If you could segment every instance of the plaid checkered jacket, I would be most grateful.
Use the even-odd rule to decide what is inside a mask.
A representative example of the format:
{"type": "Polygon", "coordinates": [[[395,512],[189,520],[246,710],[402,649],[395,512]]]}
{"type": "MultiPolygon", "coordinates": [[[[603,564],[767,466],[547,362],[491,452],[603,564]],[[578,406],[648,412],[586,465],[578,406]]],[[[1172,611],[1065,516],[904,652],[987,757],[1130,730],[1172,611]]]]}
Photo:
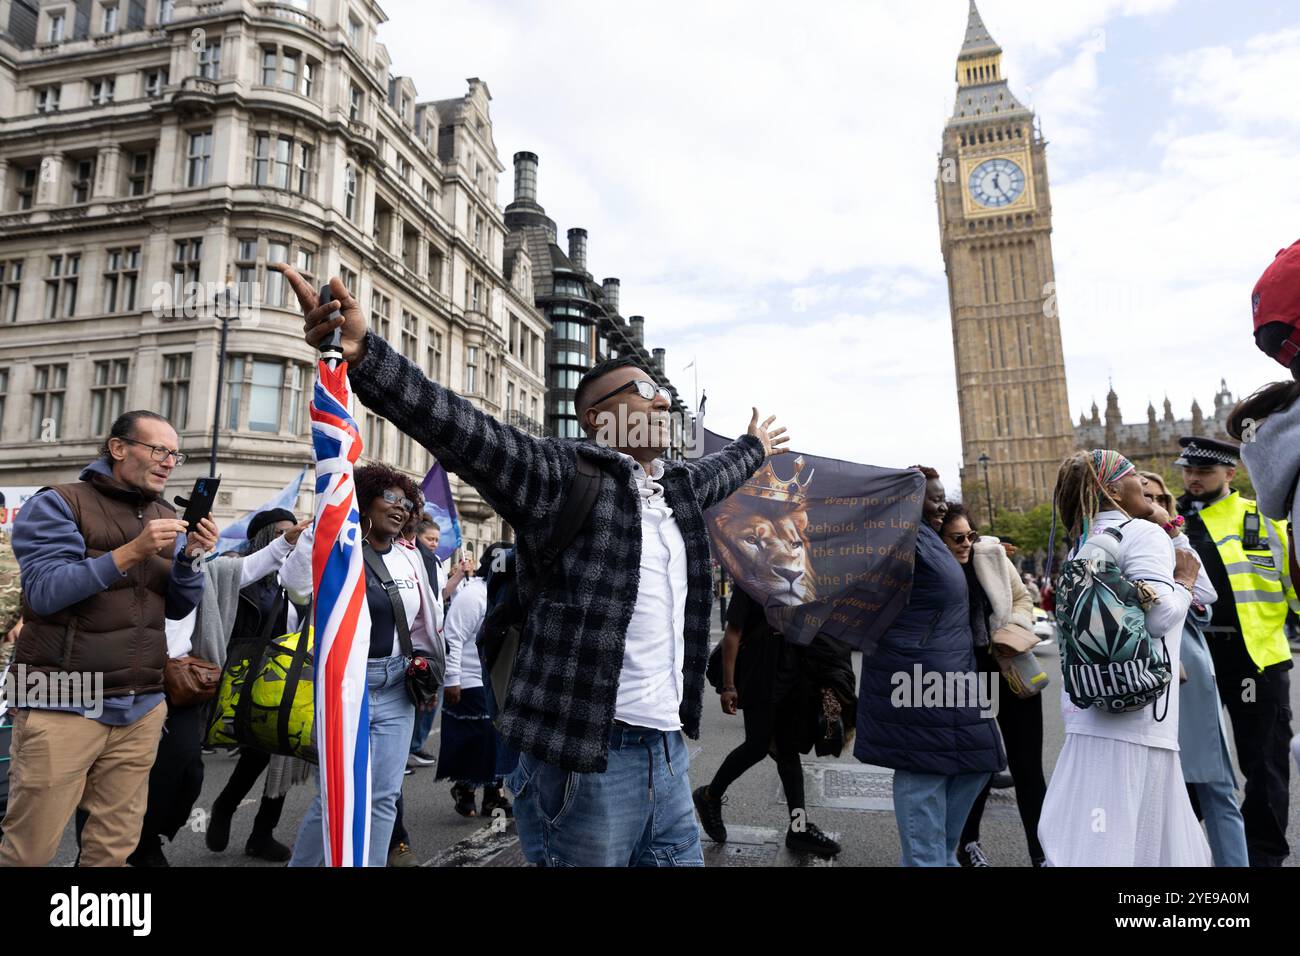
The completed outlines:
{"type": "MultiPolygon", "coordinates": [[[[420,369],[371,332],[366,338],[366,357],[349,372],[357,399],[431,451],[446,469],[467,481],[516,532],[518,588],[528,615],[502,715],[501,734],[514,748],[573,772],[605,771],[627,628],[637,599],[641,541],[640,501],[629,461],[614,451],[586,441],[532,437],[487,415],[451,391],[427,379],[420,369]],[[576,454],[588,455],[606,474],[589,520],[543,581],[538,580],[537,557],[546,544],[576,470],[576,454]]],[[[680,717],[687,735],[698,738],[703,701],[712,592],[709,544],[703,512],[735,492],[765,461],[761,441],[747,434],[721,452],[691,461],[665,461],[662,486],[686,545],[688,588],[685,609],[684,699],[680,717]]]]}

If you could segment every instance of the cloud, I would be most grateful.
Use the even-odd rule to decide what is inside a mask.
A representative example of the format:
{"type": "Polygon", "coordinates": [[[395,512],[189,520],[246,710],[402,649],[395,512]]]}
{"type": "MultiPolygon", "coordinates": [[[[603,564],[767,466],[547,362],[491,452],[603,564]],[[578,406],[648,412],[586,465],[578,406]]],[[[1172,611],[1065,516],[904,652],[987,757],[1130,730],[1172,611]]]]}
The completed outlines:
{"type": "MultiPolygon", "coordinates": [[[[962,0],[920,4],[830,0],[805,9],[763,0],[664,1],[653,6],[568,0],[526,5],[504,0],[450,0],[435,7],[409,0],[385,0],[390,22],[381,32],[398,74],[412,74],[423,100],[460,95],[464,77],[479,76],[492,88],[495,138],[504,163],[521,148],[540,154],[539,199],[561,228],[587,227],[591,269],[623,279],[623,311],[646,316],[649,344],[667,347],[669,372],[685,394],[683,366],[697,355],[714,427],[736,433],[755,402],[782,415],[800,446],[821,454],[894,465],[923,461],[954,477],[961,452],[948,306],[934,195],[937,154],[955,94],[953,71],[967,16],[962,0]]],[[[1213,19],[1180,18],[1178,30],[1138,31],[1137,19],[1169,14],[1176,0],[1108,0],[1070,4],[983,0],[980,13],[1005,52],[1004,71],[1015,93],[1036,108],[1050,134],[1055,258],[1073,420],[1113,381],[1132,420],[1167,391],[1181,415],[1195,393],[1206,407],[1221,375],[1240,393],[1277,374],[1251,344],[1245,302],[1258,271],[1293,237],[1300,182],[1293,174],[1297,116],[1286,92],[1296,88],[1300,29],[1275,29],[1243,41],[1226,40],[1213,19]]]]}
{"type": "Polygon", "coordinates": [[[1240,51],[1220,44],[1165,57],[1159,67],[1172,89],[1175,103],[1198,110],[1208,111],[1229,128],[1258,128],[1295,130],[1300,121],[1291,92],[1300,86],[1300,27],[1252,37],[1240,51]]]}

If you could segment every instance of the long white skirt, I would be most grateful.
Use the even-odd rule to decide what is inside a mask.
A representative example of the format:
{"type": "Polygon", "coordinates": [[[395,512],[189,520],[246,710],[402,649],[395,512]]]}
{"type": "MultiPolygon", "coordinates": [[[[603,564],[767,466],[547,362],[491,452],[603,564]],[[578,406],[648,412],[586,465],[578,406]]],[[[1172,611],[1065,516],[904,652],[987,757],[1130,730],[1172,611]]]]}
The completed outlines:
{"type": "Polygon", "coordinates": [[[1038,831],[1048,866],[1141,867],[1211,867],[1212,853],[1186,793],[1178,752],[1095,736],[1068,733],[1046,794],[1038,831]]]}

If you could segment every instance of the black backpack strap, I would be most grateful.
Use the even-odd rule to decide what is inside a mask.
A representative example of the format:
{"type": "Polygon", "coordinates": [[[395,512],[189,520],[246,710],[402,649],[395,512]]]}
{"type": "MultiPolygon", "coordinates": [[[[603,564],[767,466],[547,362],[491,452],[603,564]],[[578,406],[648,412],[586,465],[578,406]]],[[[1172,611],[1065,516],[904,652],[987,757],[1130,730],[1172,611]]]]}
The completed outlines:
{"type": "MultiPolygon", "coordinates": [[[[363,556],[366,567],[381,583],[392,605],[401,653],[408,660],[413,657],[413,648],[403,602],[383,560],[367,541],[363,541],[363,556]]],[[[393,547],[399,546],[394,543],[393,547]]]]}
{"type": "Polygon", "coordinates": [[[561,511],[557,519],[550,538],[540,555],[540,569],[543,573],[554,565],[559,556],[571,543],[588,518],[599,492],[604,477],[600,468],[580,453],[576,453],[576,471],[561,511]]]}

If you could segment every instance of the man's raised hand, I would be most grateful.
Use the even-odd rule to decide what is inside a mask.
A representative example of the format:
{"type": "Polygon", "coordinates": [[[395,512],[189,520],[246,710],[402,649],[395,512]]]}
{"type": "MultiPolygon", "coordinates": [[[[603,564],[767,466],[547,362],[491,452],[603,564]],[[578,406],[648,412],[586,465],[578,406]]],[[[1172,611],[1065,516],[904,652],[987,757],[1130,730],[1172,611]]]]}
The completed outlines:
{"type": "Polygon", "coordinates": [[[769,416],[759,425],[759,410],[754,406],[752,416],[747,433],[759,439],[763,446],[766,456],[770,457],[788,452],[787,445],[789,438],[784,427],[779,428],[774,431],[768,431],[776,416],[769,416]]]}
{"type": "Polygon", "coordinates": [[[329,281],[334,297],[332,301],[320,303],[317,292],[290,266],[283,263],[271,263],[268,267],[279,271],[288,281],[298,300],[305,317],[304,327],[305,341],[317,350],[335,330],[340,329],[343,358],[350,363],[356,363],[364,357],[364,341],[367,328],[365,316],[355,298],[338,277],[331,277],[329,281]],[[342,317],[331,320],[329,315],[337,309],[342,317]]]}

